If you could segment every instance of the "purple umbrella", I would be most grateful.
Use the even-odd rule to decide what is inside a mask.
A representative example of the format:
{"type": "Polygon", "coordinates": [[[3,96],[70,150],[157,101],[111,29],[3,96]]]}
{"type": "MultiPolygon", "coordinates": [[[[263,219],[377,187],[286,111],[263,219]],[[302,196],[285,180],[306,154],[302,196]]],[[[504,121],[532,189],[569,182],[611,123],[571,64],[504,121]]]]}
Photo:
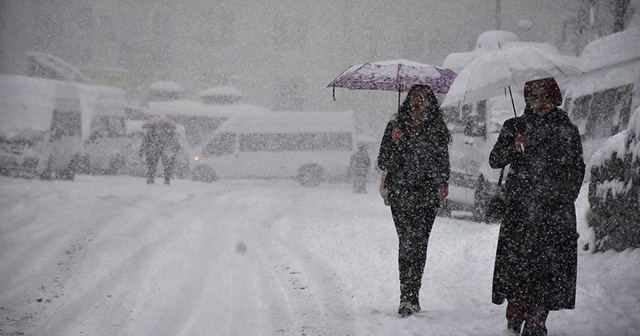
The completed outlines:
{"type": "Polygon", "coordinates": [[[333,95],[335,101],[335,88],[340,87],[355,90],[377,90],[398,91],[400,101],[400,93],[408,91],[413,85],[418,84],[429,85],[435,93],[439,93],[443,94],[447,93],[453,81],[456,77],[456,73],[450,69],[401,59],[394,60],[360,64],[352,66],[343,72],[330,83],[327,87],[333,87],[334,90],[333,95]]]}

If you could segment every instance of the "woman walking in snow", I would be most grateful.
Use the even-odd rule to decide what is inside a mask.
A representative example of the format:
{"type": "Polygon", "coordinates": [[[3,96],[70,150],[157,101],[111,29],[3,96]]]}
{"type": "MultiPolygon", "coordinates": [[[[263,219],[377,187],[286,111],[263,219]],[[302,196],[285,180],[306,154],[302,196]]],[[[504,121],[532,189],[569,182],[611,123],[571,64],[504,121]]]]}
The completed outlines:
{"type": "Polygon", "coordinates": [[[583,161],[581,139],[577,128],[571,122],[566,113],[557,107],[562,103],[561,93],[553,77],[527,82],[524,88],[526,107],[523,115],[506,121],[489,158],[491,167],[496,169],[511,165],[505,186],[507,209],[500,230],[494,271],[492,300],[496,305],[507,301],[506,316],[508,329],[524,336],[538,336],[547,335],[546,320],[550,310],[573,309],[575,305],[577,262],[577,240],[575,204],[584,176],[585,166],[583,161]]]}
{"type": "Polygon", "coordinates": [[[395,118],[388,123],[381,144],[378,160],[379,169],[387,172],[386,182],[389,192],[389,202],[399,241],[398,261],[400,286],[400,302],[398,313],[402,316],[407,316],[420,311],[419,293],[426,261],[428,240],[440,201],[447,197],[450,169],[448,146],[452,138],[442,115],[435,95],[428,85],[415,85],[410,89],[395,118]]]}

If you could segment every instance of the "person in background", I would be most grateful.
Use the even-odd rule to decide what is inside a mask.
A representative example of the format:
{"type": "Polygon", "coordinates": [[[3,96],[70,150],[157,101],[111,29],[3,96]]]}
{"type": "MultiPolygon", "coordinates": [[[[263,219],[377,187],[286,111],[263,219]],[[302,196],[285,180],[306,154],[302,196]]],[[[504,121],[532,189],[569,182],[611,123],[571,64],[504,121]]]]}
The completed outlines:
{"type": "Polygon", "coordinates": [[[546,320],[550,310],[573,309],[575,305],[577,262],[577,243],[576,216],[574,202],[579,194],[585,171],[581,140],[577,127],[572,124],[566,112],[558,108],[562,102],[562,97],[556,81],[551,77],[527,82],[524,87],[526,107],[523,115],[505,121],[497,141],[490,154],[489,161],[491,167],[497,169],[511,165],[505,184],[506,215],[502,222],[499,234],[493,280],[492,302],[497,305],[507,301],[506,314],[507,328],[513,332],[525,336],[538,336],[547,335],[546,320]]]}
{"type": "Polygon", "coordinates": [[[353,185],[353,193],[366,193],[366,180],[371,168],[371,161],[369,157],[366,144],[360,144],[357,151],[352,156],[350,160],[350,174],[352,179],[353,185]]]}
{"type": "Polygon", "coordinates": [[[386,187],[388,188],[391,211],[399,241],[398,260],[400,287],[400,302],[398,314],[405,317],[420,311],[419,293],[427,257],[427,247],[430,234],[440,202],[448,196],[448,184],[450,169],[448,146],[451,141],[451,136],[441,112],[435,95],[428,85],[413,85],[394,118],[388,123],[382,139],[378,160],[378,167],[386,173],[386,187]]]}
{"type": "Polygon", "coordinates": [[[164,184],[169,185],[171,180],[175,163],[175,156],[180,152],[180,147],[175,130],[175,125],[165,120],[157,120],[151,122],[145,126],[147,132],[144,136],[140,150],[140,157],[145,156],[147,165],[147,184],[154,184],[156,171],[159,159],[161,160],[164,168],[164,184]]]}

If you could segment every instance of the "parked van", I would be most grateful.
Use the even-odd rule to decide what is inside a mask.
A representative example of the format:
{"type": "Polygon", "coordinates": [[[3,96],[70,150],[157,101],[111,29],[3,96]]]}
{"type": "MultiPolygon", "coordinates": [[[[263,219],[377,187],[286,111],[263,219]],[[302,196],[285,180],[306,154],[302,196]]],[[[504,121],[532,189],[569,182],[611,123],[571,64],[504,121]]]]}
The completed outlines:
{"type": "Polygon", "coordinates": [[[82,151],[82,119],[78,88],[72,84],[52,80],[15,76],[0,76],[0,174],[7,176],[73,179],[75,176],[78,159],[82,151]]]}
{"type": "Polygon", "coordinates": [[[564,108],[572,120],[578,127],[582,138],[586,163],[607,138],[625,129],[629,123],[630,112],[640,105],[640,27],[627,30],[604,37],[589,43],[585,48],[580,57],[580,67],[585,73],[572,79],[565,94],[564,108]]]}
{"type": "Polygon", "coordinates": [[[201,102],[187,99],[161,102],[149,102],[148,107],[145,112],[148,117],[159,117],[166,118],[185,128],[187,139],[190,146],[195,149],[202,147],[212,134],[224,121],[233,116],[240,116],[270,113],[271,111],[263,107],[250,104],[212,105],[205,104],[201,102]]]}
{"type": "Polygon", "coordinates": [[[275,112],[257,115],[232,116],[220,126],[195,158],[192,179],[211,182],[218,178],[296,178],[303,186],[315,186],[324,181],[336,182],[346,180],[350,158],[354,150],[354,125],[353,112],[275,112]]]}
{"type": "Polygon", "coordinates": [[[1,168],[3,174],[15,176],[31,176],[71,178],[77,173],[116,173],[121,161],[121,151],[125,146],[124,117],[124,91],[116,88],[21,76],[0,76],[0,132],[2,133],[1,168]]]}
{"type": "Polygon", "coordinates": [[[123,151],[126,147],[128,142],[125,126],[126,115],[125,110],[125,92],[118,88],[94,85],[76,84],[80,90],[81,102],[81,109],[84,117],[83,124],[85,131],[83,135],[84,144],[80,167],[80,173],[99,175],[104,174],[113,175],[119,173],[124,164],[123,151]]]}

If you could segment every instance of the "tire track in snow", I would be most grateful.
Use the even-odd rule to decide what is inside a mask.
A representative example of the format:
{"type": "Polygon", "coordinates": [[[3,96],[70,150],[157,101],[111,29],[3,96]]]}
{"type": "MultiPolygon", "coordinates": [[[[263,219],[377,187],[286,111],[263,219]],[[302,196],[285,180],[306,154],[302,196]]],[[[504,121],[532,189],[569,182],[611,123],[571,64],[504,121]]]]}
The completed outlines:
{"type": "Polygon", "coordinates": [[[87,208],[73,215],[95,219],[88,227],[77,233],[66,258],[58,264],[63,266],[55,281],[60,289],[56,295],[61,298],[52,302],[44,318],[48,320],[40,331],[44,334],[68,334],[91,330],[95,333],[104,335],[118,333],[116,330],[124,330],[134,318],[131,292],[136,292],[135,288],[143,283],[148,271],[147,264],[153,264],[153,260],[171,238],[179,233],[179,228],[171,217],[156,223],[151,222],[146,216],[151,212],[163,212],[167,205],[162,203],[151,206],[140,205],[148,200],[137,198],[123,201],[113,198],[100,204],[100,209],[87,208]],[[65,316],[63,320],[56,316],[65,316]],[[99,330],[108,326],[108,330],[99,330]]]}
{"type": "Polygon", "coordinates": [[[272,316],[273,331],[277,334],[288,335],[354,335],[353,314],[344,297],[344,293],[334,279],[335,273],[317,257],[293,240],[279,237],[277,232],[289,225],[305,225],[301,222],[292,223],[291,214],[300,211],[300,207],[304,205],[305,189],[295,196],[273,198],[268,195],[259,194],[252,197],[276,199],[277,203],[269,204],[259,199],[255,203],[263,203],[264,213],[271,214],[268,218],[259,217],[254,214],[263,212],[258,209],[241,219],[243,232],[246,237],[253,237],[246,246],[253,252],[246,258],[253,257],[252,267],[257,268],[262,276],[263,284],[266,290],[272,316]],[[281,199],[297,200],[288,204],[281,204],[281,199]]]}

